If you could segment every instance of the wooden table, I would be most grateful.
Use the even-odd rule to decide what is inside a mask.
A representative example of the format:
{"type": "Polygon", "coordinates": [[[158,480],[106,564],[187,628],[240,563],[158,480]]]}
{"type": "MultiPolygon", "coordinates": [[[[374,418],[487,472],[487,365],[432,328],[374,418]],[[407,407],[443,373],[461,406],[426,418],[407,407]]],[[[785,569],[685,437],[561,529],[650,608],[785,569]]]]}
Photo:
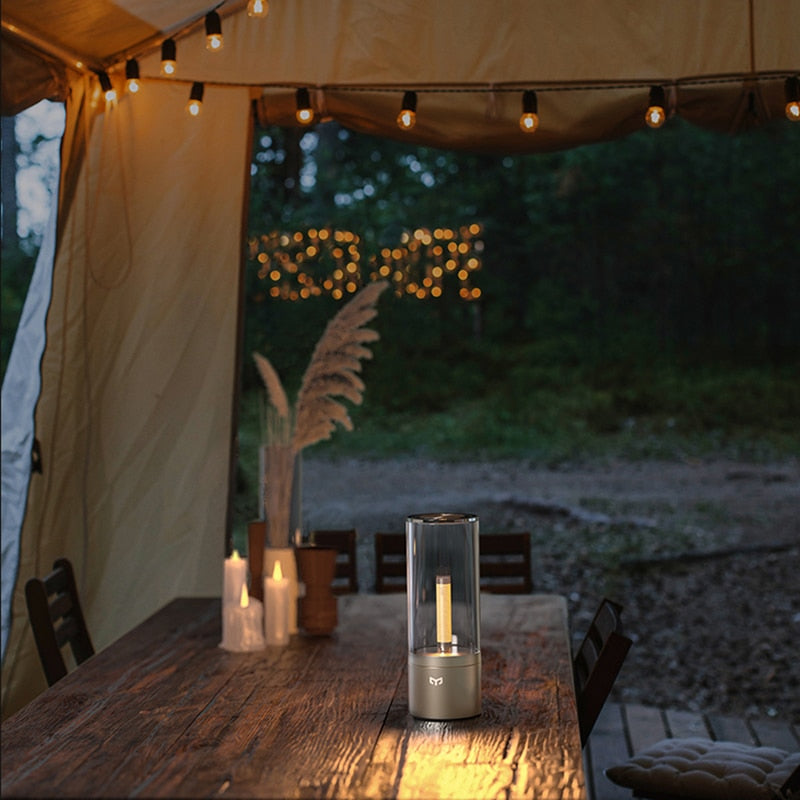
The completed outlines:
{"type": "Polygon", "coordinates": [[[221,636],[220,599],[178,599],[69,674],[2,725],[2,797],[242,797],[477,798],[481,797],[586,798],[570,659],[565,598],[549,595],[482,595],[483,713],[478,718],[449,722],[418,721],[408,714],[405,595],[361,595],[339,597],[339,626],[332,637],[293,636],[289,646],[244,654],[230,653],[218,647],[221,636]]]}

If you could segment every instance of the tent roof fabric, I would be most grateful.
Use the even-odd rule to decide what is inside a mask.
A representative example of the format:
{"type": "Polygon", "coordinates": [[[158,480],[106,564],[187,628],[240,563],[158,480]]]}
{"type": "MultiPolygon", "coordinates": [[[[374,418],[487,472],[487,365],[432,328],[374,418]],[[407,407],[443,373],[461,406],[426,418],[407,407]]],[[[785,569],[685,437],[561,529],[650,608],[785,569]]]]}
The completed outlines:
{"type": "Polygon", "coordinates": [[[792,0],[610,0],[601,4],[591,0],[497,0],[494,4],[470,0],[273,0],[266,20],[249,19],[244,2],[228,2],[219,7],[226,43],[221,53],[209,54],[204,47],[203,15],[215,6],[188,0],[166,4],[157,0],[47,0],[33,5],[25,0],[3,0],[2,113],[13,113],[43,97],[64,98],[72,70],[103,69],[122,85],[125,58],[137,57],[144,80],[160,80],[160,43],[170,35],[178,42],[178,82],[205,82],[207,92],[233,85],[249,87],[260,99],[261,121],[294,126],[294,89],[309,86],[318,119],[335,119],[352,129],[445,147],[514,152],[551,150],[624,135],[641,128],[650,85],[664,85],[672,110],[699,125],[732,132],[783,114],[785,78],[800,71],[800,44],[793,32],[800,29],[800,4],[792,0]],[[517,126],[523,89],[538,91],[540,126],[536,134],[524,135],[517,126]],[[418,91],[417,126],[402,134],[394,123],[404,90],[418,91]]]}

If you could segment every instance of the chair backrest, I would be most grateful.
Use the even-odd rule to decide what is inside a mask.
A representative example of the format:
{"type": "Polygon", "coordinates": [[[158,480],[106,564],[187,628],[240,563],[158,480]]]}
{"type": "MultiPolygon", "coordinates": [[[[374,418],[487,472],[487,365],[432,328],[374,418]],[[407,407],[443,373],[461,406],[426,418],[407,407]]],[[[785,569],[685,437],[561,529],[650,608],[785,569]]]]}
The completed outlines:
{"type": "Polygon", "coordinates": [[[325,530],[312,530],[310,534],[311,541],[316,545],[335,548],[338,552],[334,580],[332,584],[332,589],[335,594],[358,593],[356,545],[357,539],[356,529],[327,529],[325,530]]]}
{"type": "Polygon", "coordinates": [[[480,578],[481,590],[493,593],[530,593],[533,589],[532,578],[530,532],[514,532],[512,533],[494,533],[480,534],[479,547],[480,578]]]}
{"type": "Polygon", "coordinates": [[[80,664],[94,654],[94,648],[83,616],[71,563],[65,557],[54,561],[53,571],[43,579],[33,577],[26,582],[25,591],[28,613],[36,644],[48,684],[51,686],[67,674],[67,668],[60,649],[69,643],[76,663],[80,664]]]}
{"type": "Polygon", "coordinates": [[[375,550],[376,581],[375,588],[377,593],[405,592],[406,588],[406,537],[404,533],[392,533],[380,532],[375,534],[374,542],[375,550]]]}
{"type": "Polygon", "coordinates": [[[604,598],[573,660],[573,668],[582,746],[586,743],[596,720],[610,692],[633,641],[622,634],[621,614],[623,606],[604,598]]]}

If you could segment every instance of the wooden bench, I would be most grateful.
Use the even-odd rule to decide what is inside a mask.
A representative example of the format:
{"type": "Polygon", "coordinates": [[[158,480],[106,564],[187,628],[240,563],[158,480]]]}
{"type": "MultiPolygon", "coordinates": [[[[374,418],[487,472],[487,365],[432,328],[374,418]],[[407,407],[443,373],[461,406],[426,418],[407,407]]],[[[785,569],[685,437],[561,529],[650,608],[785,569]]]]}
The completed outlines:
{"type": "Polygon", "coordinates": [[[584,759],[588,796],[594,800],[631,800],[632,792],[611,782],[603,773],[604,768],[624,762],[632,755],[665,738],[706,737],[715,740],[726,740],[757,746],[772,746],[792,752],[800,750],[800,726],[769,718],[747,720],[737,717],[670,709],[663,709],[635,704],[609,703],[601,711],[584,751],[584,759]]]}

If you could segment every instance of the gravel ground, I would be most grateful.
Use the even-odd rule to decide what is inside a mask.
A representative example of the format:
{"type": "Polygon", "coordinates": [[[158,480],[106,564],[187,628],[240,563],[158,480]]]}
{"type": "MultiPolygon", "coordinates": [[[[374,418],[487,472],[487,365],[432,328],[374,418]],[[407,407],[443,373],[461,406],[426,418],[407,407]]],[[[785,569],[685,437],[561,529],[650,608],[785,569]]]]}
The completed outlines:
{"type": "Polygon", "coordinates": [[[568,595],[573,630],[584,631],[604,594],[623,603],[626,631],[635,641],[615,687],[615,697],[631,702],[752,717],[769,716],[800,723],[800,462],[760,465],[724,461],[679,463],[608,463],[551,470],[520,462],[444,464],[416,459],[331,461],[307,458],[303,465],[304,528],[356,527],[359,534],[359,580],[362,591],[374,590],[373,532],[402,531],[407,514],[439,510],[478,513],[482,530],[529,530],[532,535],[535,591],[568,595]]]}

